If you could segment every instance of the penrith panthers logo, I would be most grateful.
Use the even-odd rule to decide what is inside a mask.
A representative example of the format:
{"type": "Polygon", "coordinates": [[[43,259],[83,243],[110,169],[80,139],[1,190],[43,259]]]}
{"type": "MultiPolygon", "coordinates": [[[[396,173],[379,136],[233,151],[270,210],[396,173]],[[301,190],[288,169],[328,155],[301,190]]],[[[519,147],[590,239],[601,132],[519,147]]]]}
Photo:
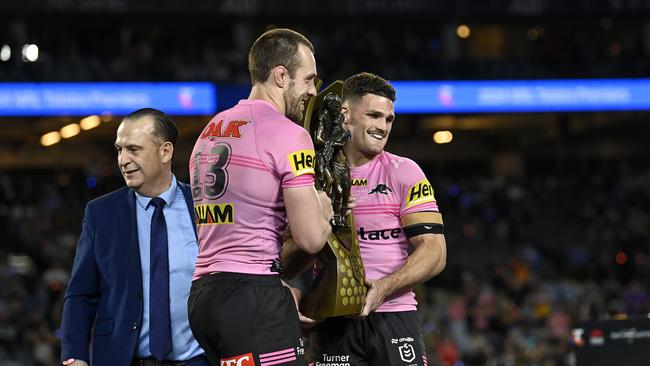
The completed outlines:
{"type": "Polygon", "coordinates": [[[368,194],[380,193],[381,194],[388,195],[390,191],[391,193],[392,191],[391,187],[390,189],[386,184],[378,184],[376,187],[371,190],[368,194]]]}

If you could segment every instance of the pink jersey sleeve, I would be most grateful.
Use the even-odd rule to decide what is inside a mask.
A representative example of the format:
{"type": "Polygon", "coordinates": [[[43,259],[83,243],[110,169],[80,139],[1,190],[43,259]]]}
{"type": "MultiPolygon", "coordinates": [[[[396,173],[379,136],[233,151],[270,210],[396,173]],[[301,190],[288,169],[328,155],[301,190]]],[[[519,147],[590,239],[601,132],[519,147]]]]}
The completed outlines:
{"type": "Polygon", "coordinates": [[[410,213],[426,211],[439,211],[434,194],[434,190],[420,167],[413,161],[405,158],[404,160],[395,171],[395,175],[399,183],[401,200],[399,216],[401,217],[410,213]]]}
{"type": "Polygon", "coordinates": [[[301,127],[293,124],[287,126],[279,131],[274,131],[266,138],[262,148],[261,156],[263,156],[267,165],[280,179],[282,188],[310,186],[314,186],[314,148],[310,135],[301,127]]]}

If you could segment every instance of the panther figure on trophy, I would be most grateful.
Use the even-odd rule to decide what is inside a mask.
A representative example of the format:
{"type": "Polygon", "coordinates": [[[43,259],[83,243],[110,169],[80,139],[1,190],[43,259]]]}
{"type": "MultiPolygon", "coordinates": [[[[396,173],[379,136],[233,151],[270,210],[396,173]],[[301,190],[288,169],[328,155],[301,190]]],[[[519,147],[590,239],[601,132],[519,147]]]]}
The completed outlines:
{"type": "Polygon", "coordinates": [[[330,93],[323,98],[323,106],[318,117],[318,122],[315,134],[316,154],[316,187],[326,192],[331,199],[335,215],[331,222],[333,226],[342,228],[348,226],[345,220],[349,195],[351,186],[351,182],[348,163],[343,150],[346,144],[350,141],[351,135],[349,130],[343,128],[344,117],[341,112],[341,100],[337,95],[330,93]]]}

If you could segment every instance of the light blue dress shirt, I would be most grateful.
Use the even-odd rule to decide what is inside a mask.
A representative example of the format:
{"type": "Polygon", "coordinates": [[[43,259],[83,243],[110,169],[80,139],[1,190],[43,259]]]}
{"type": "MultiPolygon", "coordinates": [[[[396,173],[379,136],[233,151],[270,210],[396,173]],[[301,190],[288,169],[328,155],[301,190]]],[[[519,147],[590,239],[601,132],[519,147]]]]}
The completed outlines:
{"type": "MultiPolygon", "coordinates": [[[[172,176],[172,183],[168,190],[158,196],[167,202],[163,209],[168,233],[168,247],[170,290],[170,305],[172,349],[165,359],[172,360],[186,360],[204,353],[193,336],[189,325],[187,303],[198,250],[198,245],[185,198],[174,176],[172,176]]],[[[150,229],[154,206],[147,207],[152,197],[147,197],[136,193],[136,207],[139,247],[141,261],[143,286],[143,318],[136,355],[140,358],[150,357],[151,353],[149,349],[149,298],[150,276],[150,229]]]]}

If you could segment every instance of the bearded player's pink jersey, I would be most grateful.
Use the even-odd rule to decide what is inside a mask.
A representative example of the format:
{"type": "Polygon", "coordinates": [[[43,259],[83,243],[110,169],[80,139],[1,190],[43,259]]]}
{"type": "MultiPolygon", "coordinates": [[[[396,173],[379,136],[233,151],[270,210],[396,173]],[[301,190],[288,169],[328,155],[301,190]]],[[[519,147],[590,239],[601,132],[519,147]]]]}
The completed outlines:
{"type": "Polygon", "coordinates": [[[241,100],[237,105],[216,115],[204,129],[194,147],[189,166],[199,242],[199,252],[193,279],[215,272],[233,272],[253,274],[272,274],[273,261],[279,261],[282,239],[286,226],[286,213],[281,189],[314,185],[314,149],[312,141],[307,132],[277,111],[273,105],[261,100],[241,100]]]}
{"type": "MultiPolygon", "coordinates": [[[[391,154],[387,152],[383,152],[370,162],[359,167],[349,169],[352,180],[352,193],[357,201],[357,205],[353,210],[361,254],[368,279],[377,280],[395,272],[405,264],[408,256],[409,241],[405,234],[401,224],[400,218],[410,213],[428,211],[438,212],[438,207],[435,200],[432,187],[418,165],[409,159],[391,154]]],[[[408,290],[388,297],[376,311],[381,312],[411,311],[416,309],[417,303],[413,290],[408,290]]]]}

